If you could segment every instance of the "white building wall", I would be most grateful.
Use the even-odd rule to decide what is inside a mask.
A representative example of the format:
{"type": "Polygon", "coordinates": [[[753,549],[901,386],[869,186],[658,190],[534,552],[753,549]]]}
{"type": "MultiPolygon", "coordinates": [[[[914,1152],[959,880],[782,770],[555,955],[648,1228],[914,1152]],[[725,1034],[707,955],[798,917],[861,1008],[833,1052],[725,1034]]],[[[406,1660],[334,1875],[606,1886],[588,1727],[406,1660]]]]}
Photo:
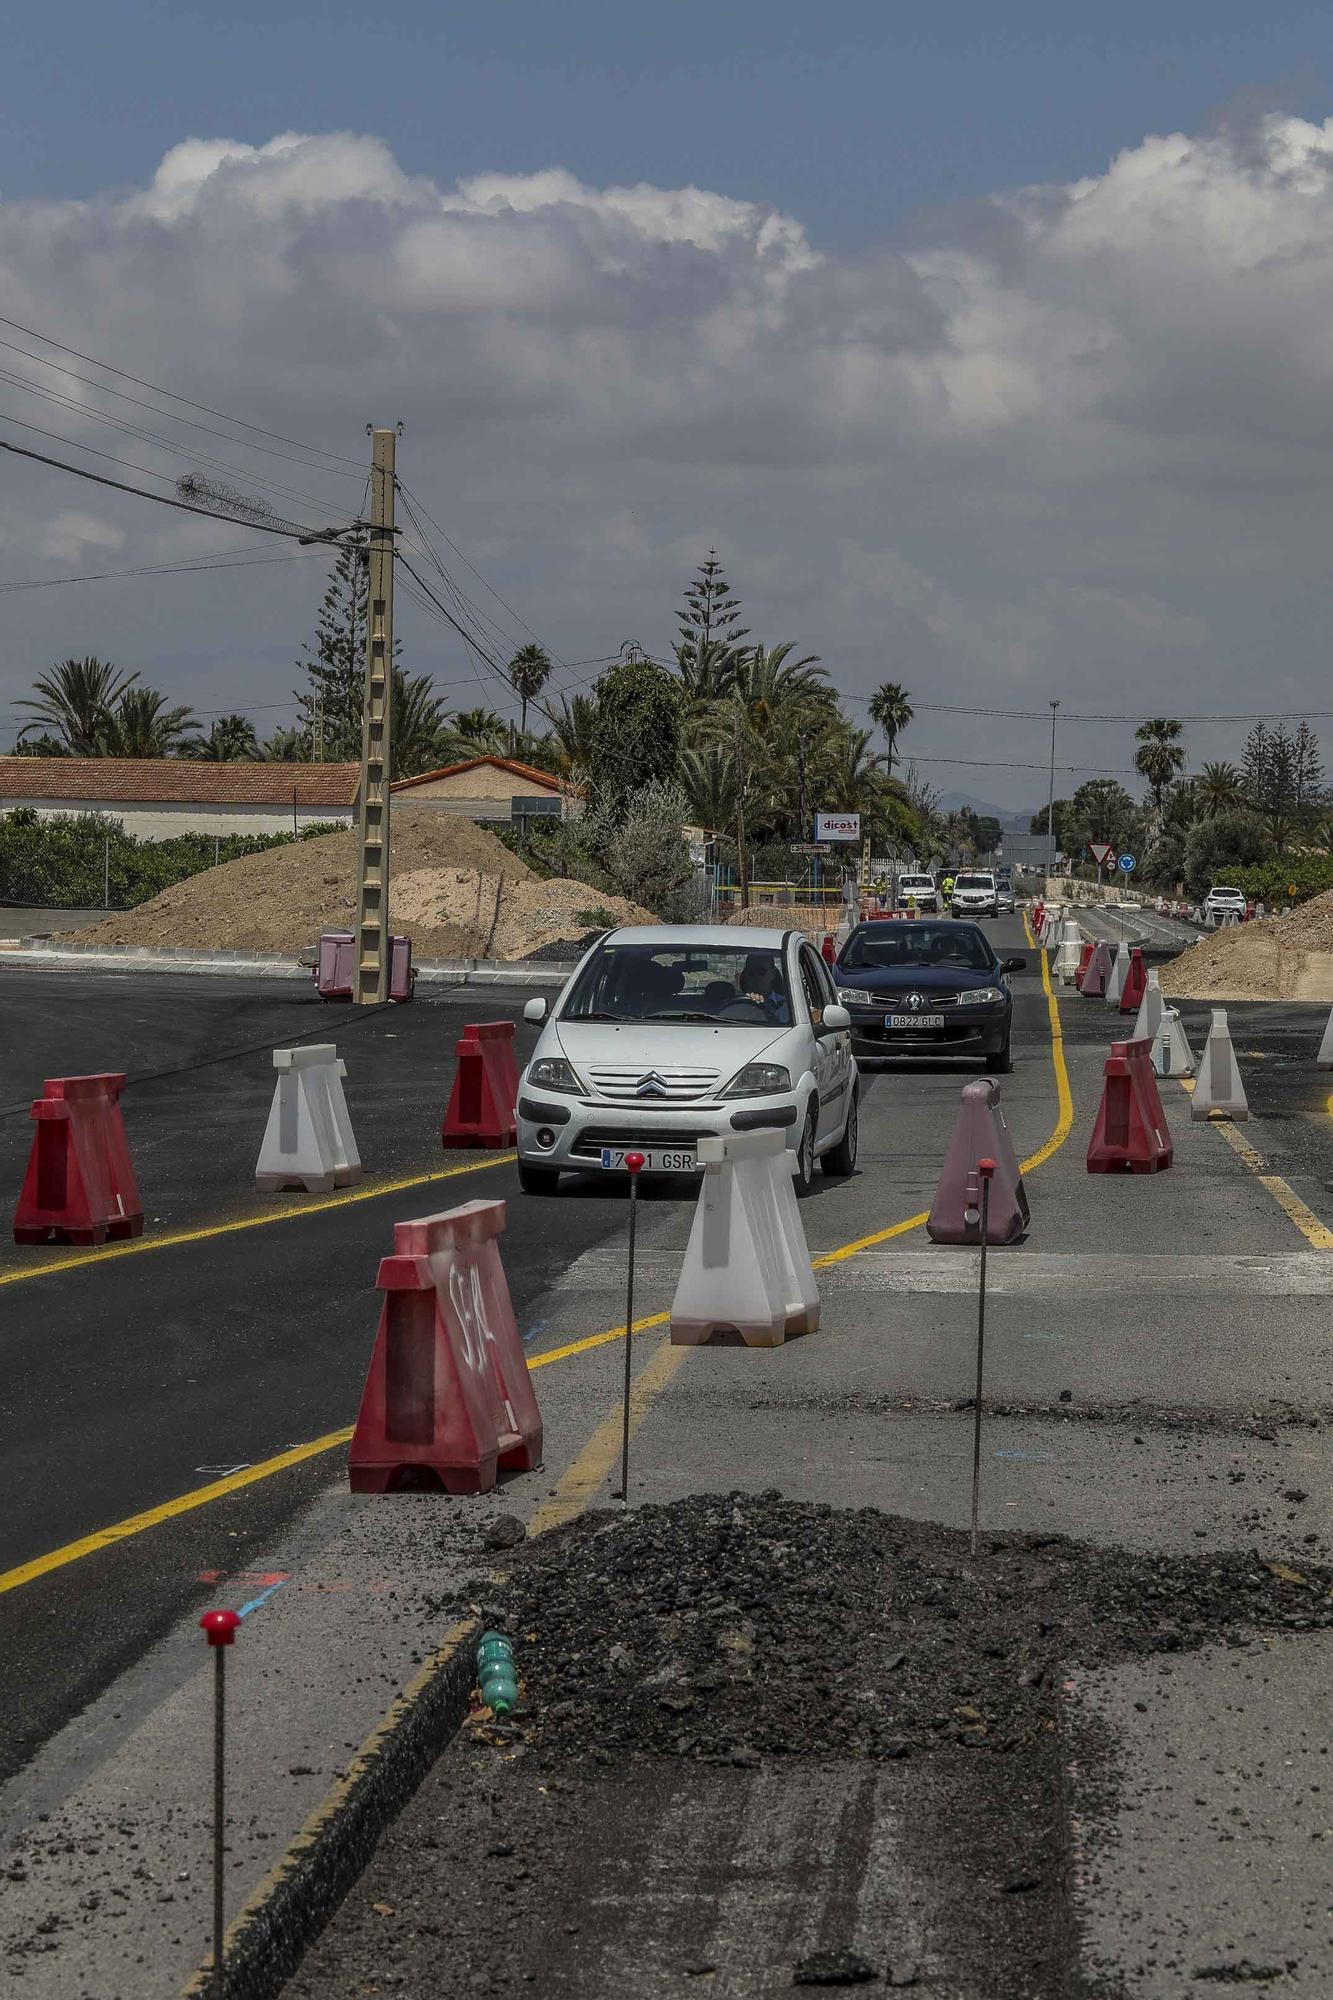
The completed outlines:
{"type": "Polygon", "coordinates": [[[354,813],[348,808],[230,804],[201,805],[189,803],[112,803],[101,805],[85,800],[30,800],[0,799],[0,815],[21,806],[30,806],[40,818],[98,813],[120,820],[126,833],[145,840],[160,840],[187,833],[214,835],[271,835],[323,823],[351,825],[354,813]]]}

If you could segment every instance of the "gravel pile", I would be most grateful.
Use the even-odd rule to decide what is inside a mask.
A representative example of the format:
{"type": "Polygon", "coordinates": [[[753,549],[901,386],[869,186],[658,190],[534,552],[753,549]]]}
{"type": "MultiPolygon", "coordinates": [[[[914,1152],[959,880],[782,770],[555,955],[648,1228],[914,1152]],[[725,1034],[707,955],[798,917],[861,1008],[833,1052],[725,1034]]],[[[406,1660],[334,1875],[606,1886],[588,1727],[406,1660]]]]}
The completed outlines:
{"type": "Polygon", "coordinates": [[[744,1763],[767,1755],[897,1758],[953,1744],[1002,1752],[1020,1749],[1048,1727],[1061,1670],[1192,1648],[1263,1627],[1304,1629],[1333,1623],[1328,1571],[1289,1568],[1239,1553],[1174,1559],[1092,1547],[1061,1537],[987,1539],[975,1563],[962,1534],[894,1517],[737,1493],[642,1508],[523,1552],[503,1595],[486,1616],[513,1635],[528,1715],[515,1725],[540,1753],[609,1762],[636,1753],[744,1763]]]}

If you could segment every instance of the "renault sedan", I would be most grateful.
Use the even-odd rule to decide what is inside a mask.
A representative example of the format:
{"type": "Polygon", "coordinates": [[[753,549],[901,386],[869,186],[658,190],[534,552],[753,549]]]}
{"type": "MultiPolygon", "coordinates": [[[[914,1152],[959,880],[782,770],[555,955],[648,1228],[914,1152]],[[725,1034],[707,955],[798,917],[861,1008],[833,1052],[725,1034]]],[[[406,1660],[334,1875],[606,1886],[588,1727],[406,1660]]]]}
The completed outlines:
{"type": "Polygon", "coordinates": [[[824,960],[800,932],[725,926],[622,927],[593,944],[550,1011],[541,997],[527,1002],[524,1019],[544,1025],[532,1057],[520,1079],[517,1114],[520,1185],[530,1194],[555,1193],[562,1171],[623,1174],[627,1152],[642,1152],[647,1173],[695,1175],[699,1139],[740,1131],[780,1129],[794,1154],[796,1189],[808,1190],[817,1159],[827,1174],[851,1175],[856,1163],[858,1074],[851,1047],[850,1021],[824,960]]]}
{"type": "Polygon", "coordinates": [[[1011,1067],[1012,996],[1006,975],[1026,967],[1025,957],[998,958],[985,933],[973,922],[919,921],[870,921],[854,928],[832,968],[840,996],[851,1017],[853,1050],[860,1061],[926,1055],[981,1058],[990,1072],[1007,1072],[1011,1067]]]}

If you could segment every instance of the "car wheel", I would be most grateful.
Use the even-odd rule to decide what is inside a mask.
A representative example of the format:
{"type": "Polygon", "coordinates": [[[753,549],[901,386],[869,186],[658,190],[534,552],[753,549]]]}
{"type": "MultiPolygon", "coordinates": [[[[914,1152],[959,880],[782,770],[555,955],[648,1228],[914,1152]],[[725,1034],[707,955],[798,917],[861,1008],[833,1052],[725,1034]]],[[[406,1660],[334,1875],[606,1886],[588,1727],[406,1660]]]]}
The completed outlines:
{"type": "Polygon", "coordinates": [[[1006,1036],[1005,1043],[999,1051],[985,1055],[985,1069],[990,1073],[1007,1074],[1011,1072],[1013,1067],[1011,1052],[1010,1038],[1006,1036]]]}
{"type": "Polygon", "coordinates": [[[859,1115],[857,1093],[853,1088],[844,1129],[839,1141],[822,1156],[821,1165],[825,1174],[835,1177],[850,1176],[855,1170],[857,1160],[859,1115]]]}
{"type": "Polygon", "coordinates": [[[536,1196],[549,1196],[557,1192],[560,1177],[559,1170],[533,1166],[521,1161],[517,1164],[519,1184],[523,1192],[536,1196]]]}
{"type": "Polygon", "coordinates": [[[796,1195],[802,1196],[808,1193],[812,1186],[815,1167],[816,1108],[812,1104],[807,1113],[797,1154],[797,1168],[793,1178],[796,1195]]]}

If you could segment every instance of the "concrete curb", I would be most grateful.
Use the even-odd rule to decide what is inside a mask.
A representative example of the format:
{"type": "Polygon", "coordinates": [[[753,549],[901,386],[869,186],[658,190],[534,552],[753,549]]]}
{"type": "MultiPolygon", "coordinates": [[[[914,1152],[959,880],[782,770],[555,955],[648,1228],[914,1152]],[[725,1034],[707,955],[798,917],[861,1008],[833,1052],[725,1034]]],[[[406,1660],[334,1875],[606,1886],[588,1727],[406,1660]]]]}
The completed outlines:
{"type": "MultiPolygon", "coordinates": [[[[295,979],[310,979],[312,965],[288,954],[223,949],[207,952],[182,947],[98,946],[53,942],[43,936],[0,943],[0,965],[21,965],[43,969],[74,968],[185,972],[195,974],[223,974],[295,979]]],[[[561,986],[575,969],[575,962],[515,962],[462,959],[420,961],[415,968],[422,984],[444,983],[465,986],[561,986]]]]}
{"type": "Polygon", "coordinates": [[[224,1984],[218,1989],[209,1963],[202,1965],[181,1991],[182,2000],[274,2000],[366,1866],[385,1829],[408,1801],[462,1722],[474,1682],[474,1654],[482,1623],[473,1617],[457,1623],[358,1750],[346,1772],[311,1815],[284,1854],[247,1901],[226,1934],[224,1984]]]}

